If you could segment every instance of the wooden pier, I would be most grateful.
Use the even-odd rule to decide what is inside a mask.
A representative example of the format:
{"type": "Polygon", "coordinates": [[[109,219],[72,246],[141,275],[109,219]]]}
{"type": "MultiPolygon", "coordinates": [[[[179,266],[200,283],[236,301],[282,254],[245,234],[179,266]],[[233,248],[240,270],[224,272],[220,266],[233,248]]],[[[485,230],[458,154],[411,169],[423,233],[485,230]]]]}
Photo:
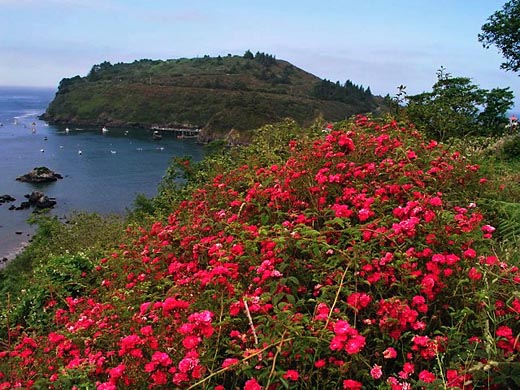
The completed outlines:
{"type": "Polygon", "coordinates": [[[202,129],[198,128],[173,128],[157,126],[152,126],[151,129],[152,131],[157,132],[155,131],[169,133],[173,134],[177,136],[177,138],[194,138],[198,137],[202,129]]]}

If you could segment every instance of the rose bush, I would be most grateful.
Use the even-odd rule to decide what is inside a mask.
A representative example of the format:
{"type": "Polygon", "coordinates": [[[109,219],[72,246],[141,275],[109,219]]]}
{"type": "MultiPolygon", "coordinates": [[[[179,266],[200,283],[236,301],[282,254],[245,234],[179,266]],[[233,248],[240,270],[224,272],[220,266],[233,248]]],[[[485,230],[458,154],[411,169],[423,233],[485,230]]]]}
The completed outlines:
{"type": "Polygon", "coordinates": [[[478,193],[487,182],[478,175],[478,167],[458,153],[425,139],[410,125],[359,117],[354,121],[327,126],[319,136],[310,136],[288,143],[285,159],[275,164],[256,164],[261,158],[214,176],[200,186],[171,213],[166,224],[157,222],[149,229],[127,230],[133,241],[99,262],[95,268],[99,282],[89,293],[47,305],[54,315],[54,331],[44,334],[13,326],[0,354],[0,389],[22,388],[131,389],[350,389],[498,389],[516,386],[520,352],[520,298],[517,292],[520,281],[519,268],[502,260],[492,249],[493,230],[479,208],[478,193]]]}

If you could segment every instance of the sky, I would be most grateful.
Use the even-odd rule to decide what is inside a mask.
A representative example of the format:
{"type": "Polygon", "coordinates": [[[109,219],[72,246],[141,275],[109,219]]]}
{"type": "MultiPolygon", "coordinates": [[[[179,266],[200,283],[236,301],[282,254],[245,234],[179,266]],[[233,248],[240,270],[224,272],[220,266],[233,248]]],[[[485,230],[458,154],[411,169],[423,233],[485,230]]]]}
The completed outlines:
{"type": "Polygon", "coordinates": [[[506,0],[286,0],[0,0],[0,85],[57,87],[62,78],[87,75],[93,65],[106,61],[113,63],[147,59],[167,59],[225,55],[241,55],[247,50],[269,53],[317,76],[342,83],[348,79],[371,90],[373,94],[395,96],[398,86],[405,85],[408,94],[415,94],[430,90],[436,79],[436,72],[442,65],[451,76],[471,78],[472,82],[485,89],[510,87],[515,95],[515,110],[520,112],[520,76],[500,69],[503,59],[497,48],[484,49],[477,37],[488,17],[503,6],[506,0]]]}

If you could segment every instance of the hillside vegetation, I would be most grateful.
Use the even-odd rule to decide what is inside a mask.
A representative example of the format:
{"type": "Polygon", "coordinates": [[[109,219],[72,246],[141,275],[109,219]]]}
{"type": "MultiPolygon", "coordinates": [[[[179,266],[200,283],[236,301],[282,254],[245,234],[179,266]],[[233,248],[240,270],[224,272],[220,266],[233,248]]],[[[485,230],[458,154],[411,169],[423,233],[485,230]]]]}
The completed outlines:
{"type": "MultiPolygon", "coordinates": [[[[214,153],[198,165],[181,159],[171,166],[155,200],[140,200],[123,238],[106,226],[80,250],[68,250],[56,245],[48,247],[56,255],[38,265],[25,284],[8,290],[1,313],[0,389],[191,389],[226,390],[322,389],[379,390],[440,389],[517,389],[520,385],[520,276],[517,246],[520,227],[512,217],[506,231],[497,226],[520,210],[517,176],[493,168],[490,157],[483,168],[462,152],[424,137],[411,124],[390,119],[375,121],[362,115],[351,121],[302,127],[291,121],[258,129],[250,146],[214,153]],[[106,231],[114,232],[114,246],[102,256],[101,249],[106,247],[106,231]],[[181,176],[188,182],[183,187],[173,180],[181,176]]],[[[50,228],[56,225],[48,222],[43,237],[67,236],[50,228]]],[[[8,270],[3,276],[3,289],[17,274],[8,270]]],[[[82,238],[81,229],[69,237],[82,238]]],[[[60,228],[76,231],[75,225],[60,228]]]]}
{"type": "Polygon", "coordinates": [[[68,124],[149,127],[153,125],[203,128],[208,139],[220,137],[232,129],[240,131],[253,129],[265,124],[280,121],[287,117],[307,126],[320,115],[329,120],[342,120],[354,114],[370,112],[379,109],[384,103],[383,99],[372,95],[369,88],[358,86],[348,80],[343,84],[322,80],[283,60],[278,60],[269,54],[248,52],[243,56],[210,57],[164,60],[141,60],[130,63],[111,64],[106,62],[94,66],[86,77],[78,76],[62,80],[55,98],[42,118],[54,123],[68,124]]]}

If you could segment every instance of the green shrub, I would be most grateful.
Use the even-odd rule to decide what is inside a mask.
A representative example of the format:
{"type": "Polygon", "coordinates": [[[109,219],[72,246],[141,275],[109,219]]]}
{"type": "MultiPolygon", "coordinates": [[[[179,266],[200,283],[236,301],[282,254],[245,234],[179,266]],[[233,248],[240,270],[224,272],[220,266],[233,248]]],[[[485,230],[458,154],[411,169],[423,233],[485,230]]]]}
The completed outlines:
{"type": "MultiPolygon", "coordinates": [[[[302,131],[293,129],[299,138],[285,143],[271,126],[257,144],[211,158],[196,169],[186,163],[183,170],[189,179],[184,189],[171,189],[176,206],[165,220],[128,232],[133,236],[110,255],[95,262],[91,288],[82,294],[81,283],[73,284],[65,307],[56,306],[53,331],[12,333],[6,353],[0,355],[0,374],[9,386],[42,388],[76,383],[99,390],[156,388],[203,389],[411,389],[466,389],[517,388],[520,357],[520,305],[518,264],[508,263],[499,251],[479,197],[491,190],[476,164],[459,152],[423,138],[413,127],[390,120],[379,122],[362,116],[353,121],[302,131]]],[[[43,272],[49,284],[63,282],[63,273],[43,272]]]]}
{"type": "Polygon", "coordinates": [[[66,300],[83,295],[89,291],[93,282],[92,278],[93,262],[85,257],[79,256],[61,256],[59,257],[52,257],[46,262],[35,267],[34,271],[24,282],[23,288],[13,293],[4,290],[2,296],[5,304],[0,311],[0,339],[7,340],[8,332],[12,331],[11,326],[22,327],[27,331],[34,331],[39,332],[53,330],[54,310],[58,307],[66,307],[66,300]]]}
{"type": "Polygon", "coordinates": [[[504,137],[503,142],[499,151],[499,157],[509,161],[520,161],[520,134],[514,134],[516,135],[504,137]]]}
{"type": "Polygon", "coordinates": [[[0,272],[0,301],[7,303],[0,310],[1,321],[0,339],[6,336],[7,323],[24,324],[30,328],[43,329],[48,323],[50,312],[46,307],[47,302],[52,299],[62,302],[68,296],[75,296],[85,292],[84,288],[91,284],[87,281],[91,278],[92,262],[114,249],[122,241],[125,234],[123,218],[116,216],[103,216],[96,214],[74,213],[65,224],[57,218],[46,215],[34,215],[31,222],[39,226],[28,247],[0,272]]]}

